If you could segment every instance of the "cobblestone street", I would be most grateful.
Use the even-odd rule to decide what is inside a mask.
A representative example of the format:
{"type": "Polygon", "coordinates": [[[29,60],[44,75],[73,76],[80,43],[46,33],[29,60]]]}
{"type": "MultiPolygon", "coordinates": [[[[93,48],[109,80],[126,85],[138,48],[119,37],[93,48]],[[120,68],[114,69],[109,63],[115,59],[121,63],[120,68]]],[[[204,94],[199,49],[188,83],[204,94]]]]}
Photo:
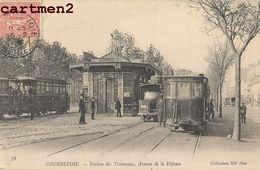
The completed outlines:
{"type": "MultiPolygon", "coordinates": [[[[219,165],[234,161],[243,164],[247,164],[247,168],[255,169],[258,161],[257,156],[260,152],[260,125],[258,108],[248,108],[247,120],[247,124],[242,124],[242,142],[235,142],[227,137],[232,134],[233,126],[233,117],[234,107],[225,107],[224,110],[223,118],[218,118],[218,113],[215,120],[209,121],[198,142],[197,135],[189,133],[180,133],[171,131],[167,128],[158,127],[158,124],[153,122],[144,122],[138,117],[126,117],[118,118],[113,115],[101,114],[97,115],[96,120],[91,120],[87,114],[87,125],[78,125],[79,113],[76,112],[59,115],[51,115],[38,117],[32,121],[27,118],[22,118],[15,120],[9,120],[1,121],[1,151],[5,156],[2,160],[6,163],[15,167],[24,163],[19,161],[23,156],[23,160],[30,160],[33,155],[35,161],[30,163],[31,167],[34,163],[36,167],[43,162],[53,160],[76,160],[80,162],[83,169],[89,166],[88,161],[115,160],[127,160],[134,162],[143,158],[153,161],[169,159],[181,164],[184,168],[194,167],[213,166],[217,169],[228,169],[235,166],[225,166],[219,165]],[[13,162],[10,160],[14,158],[18,159],[13,162]],[[200,164],[195,163],[199,160],[200,164]],[[78,155],[85,155],[82,157],[78,155]],[[189,161],[193,162],[188,164],[189,161]]],[[[242,164],[235,168],[243,169],[242,164]]],[[[43,169],[48,168],[43,165],[43,169]]]]}
{"type": "Polygon", "coordinates": [[[76,136],[92,134],[104,133],[115,130],[123,128],[127,126],[136,124],[141,122],[140,118],[132,117],[116,118],[112,115],[108,115],[104,114],[98,115],[95,120],[91,120],[89,115],[87,115],[87,125],[82,125],[78,124],[79,118],[79,113],[74,112],[70,113],[58,115],[58,114],[35,118],[33,121],[28,118],[21,118],[17,120],[8,120],[0,122],[0,148],[4,149],[12,147],[17,146],[49,140],[53,139],[62,138],[70,136],[76,136]]]}

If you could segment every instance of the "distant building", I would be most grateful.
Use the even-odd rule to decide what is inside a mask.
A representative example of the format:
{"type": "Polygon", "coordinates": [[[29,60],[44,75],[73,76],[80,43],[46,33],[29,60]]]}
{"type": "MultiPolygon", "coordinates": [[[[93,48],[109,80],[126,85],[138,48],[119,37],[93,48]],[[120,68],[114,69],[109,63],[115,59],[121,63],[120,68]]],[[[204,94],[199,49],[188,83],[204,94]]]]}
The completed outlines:
{"type": "Polygon", "coordinates": [[[84,56],[84,62],[70,64],[70,69],[73,70],[73,69],[81,71],[83,74],[83,88],[85,97],[89,100],[94,97],[96,101],[97,108],[97,113],[114,113],[114,107],[116,99],[119,98],[122,105],[122,110],[124,114],[137,112],[138,107],[139,93],[139,87],[140,83],[144,83],[148,81],[151,77],[157,73],[161,73],[161,70],[153,64],[143,63],[138,61],[134,61],[130,62],[120,57],[113,52],[111,52],[100,58],[90,56],[90,58],[84,56]]]}
{"type": "MultiPolygon", "coordinates": [[[[177,69],[176,71],[175,69],[174,75],[191,75],[193,72],[191,70],[183,69],[177,69]]],[[[198,75],[198,74],[197,73],[197,75],[198,75]]]]}

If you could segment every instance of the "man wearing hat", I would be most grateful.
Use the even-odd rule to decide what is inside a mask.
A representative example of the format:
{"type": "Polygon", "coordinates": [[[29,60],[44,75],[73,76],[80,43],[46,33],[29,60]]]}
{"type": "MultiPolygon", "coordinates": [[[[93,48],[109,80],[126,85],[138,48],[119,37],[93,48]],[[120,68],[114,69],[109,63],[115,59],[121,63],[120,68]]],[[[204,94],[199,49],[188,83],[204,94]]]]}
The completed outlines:
{"type": "Polygon", "coordinates": [[[81,113],[80,116],[79,124],[86,124],[85,120],[86,108],[84,101],[84,99],[83,94],[80,95],[79,106],[79,112],[81,113]]]}
{"type": "Polygon", "coordinates": [[[160,95],[160,100],[159,100],[157,108],[158,108],[158,117],[159,125],[165,127],[166,121],[167,117],[166,119],[165,104],[163,98],[163,94],[160,95]]]}
{"type": "Polygon", "coordinates": [[[119,99],[118,97],[115,104],[115,108],[117,112],[117,117],[122,117],[121,112],[121,104],[119,100],[119,99]]]}
{"type": "Polygon", "coordinates": [[[91,103],[91,119],[96,119],[94,118],[95,114],[95,98],[92,98],[91,103]]]}

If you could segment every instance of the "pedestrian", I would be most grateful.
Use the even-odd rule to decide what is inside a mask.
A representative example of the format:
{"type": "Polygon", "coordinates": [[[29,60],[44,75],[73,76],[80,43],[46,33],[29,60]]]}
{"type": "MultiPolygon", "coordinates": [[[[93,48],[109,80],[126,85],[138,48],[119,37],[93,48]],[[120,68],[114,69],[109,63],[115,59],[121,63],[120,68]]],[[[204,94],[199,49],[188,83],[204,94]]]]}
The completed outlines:
{"type": "Polygon", "coordinates": [[[163,98],[163,96],[161,93],[160,99],[157,106],[158,112],[158,117],[159,125],[165,127],[166,121],[166,117],[165,106],[163,98]]]}
{"type": "Polygon", "coordinates": [[[246,103],[242,103],[242,106],[240,108],[240,115],[242,123],[246,123],[246,114],[247,108],[245,104],[246,103]]]}
{"type": "Polygon", "coordinates": [[[86,124],[85,117],[86,111],[86,107],[84,101],[83,94],[80,95],[79,106],[79,112],[81,113],[80,116],[79,124],[86,124]]]}
{"type": "Polygon", "coordinates": [[[95,98],[92,98],[91,103],[91,119],[96,119],[94,118],[95,112],[95,98]]]}
{"type": "Polygon", "coordinates": [[[29,108],[30,112],[29,110],[30,114],[30,119],[33,120],[35,115],[37,111],[37,108],[35,107],[37,107],[35,95],[32,93],[28,96],[27,97],[27,104],[29,108]]]}
{"type": "Polygon", "coordinates": [[[119,99],[118,97],[115,104],[115,108],[117,112],[117,117],[122,117],[121,112],[121,104],[119,100],[119,99]]]}
{"type": "Polygon", "coordinates": [[[209,110],[210,108],[209,113],[212,117],[213,120],[214,118],[214,107],[213,98],[212,100],[211,98],[210,103],[209,110]]]}

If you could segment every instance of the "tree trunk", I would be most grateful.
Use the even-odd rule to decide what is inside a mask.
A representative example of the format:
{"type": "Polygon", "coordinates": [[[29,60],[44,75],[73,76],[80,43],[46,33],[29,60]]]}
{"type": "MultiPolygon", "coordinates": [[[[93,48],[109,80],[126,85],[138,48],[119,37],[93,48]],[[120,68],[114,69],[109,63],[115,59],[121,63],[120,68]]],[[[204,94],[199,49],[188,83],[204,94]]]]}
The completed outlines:
{"type": "Polygon", "coordinates": [[[240,141],[241,135],[241,129],[240,114],[241,96],[241,75],[240,71],[241,61],[241,55],[236,54],[236,68],[235,75],[236,87],[235,91],[236,99],[236,110],[234,116],[234,123],[232,139],[236,141],[240,141]]]}
{"type": "Polygon", "coordinates": [[[218,110],[219,112],[218,108],[219,110],[219,86],[217,86],[216,90],[217,88],[216,97],[216,107],[215,107],[217,112],[218,110]]]}
{"type": "Polygon", "coordinates": [[[219,90],[219,117],[222,118],[222,83],[220,83],[219,90]]]}

